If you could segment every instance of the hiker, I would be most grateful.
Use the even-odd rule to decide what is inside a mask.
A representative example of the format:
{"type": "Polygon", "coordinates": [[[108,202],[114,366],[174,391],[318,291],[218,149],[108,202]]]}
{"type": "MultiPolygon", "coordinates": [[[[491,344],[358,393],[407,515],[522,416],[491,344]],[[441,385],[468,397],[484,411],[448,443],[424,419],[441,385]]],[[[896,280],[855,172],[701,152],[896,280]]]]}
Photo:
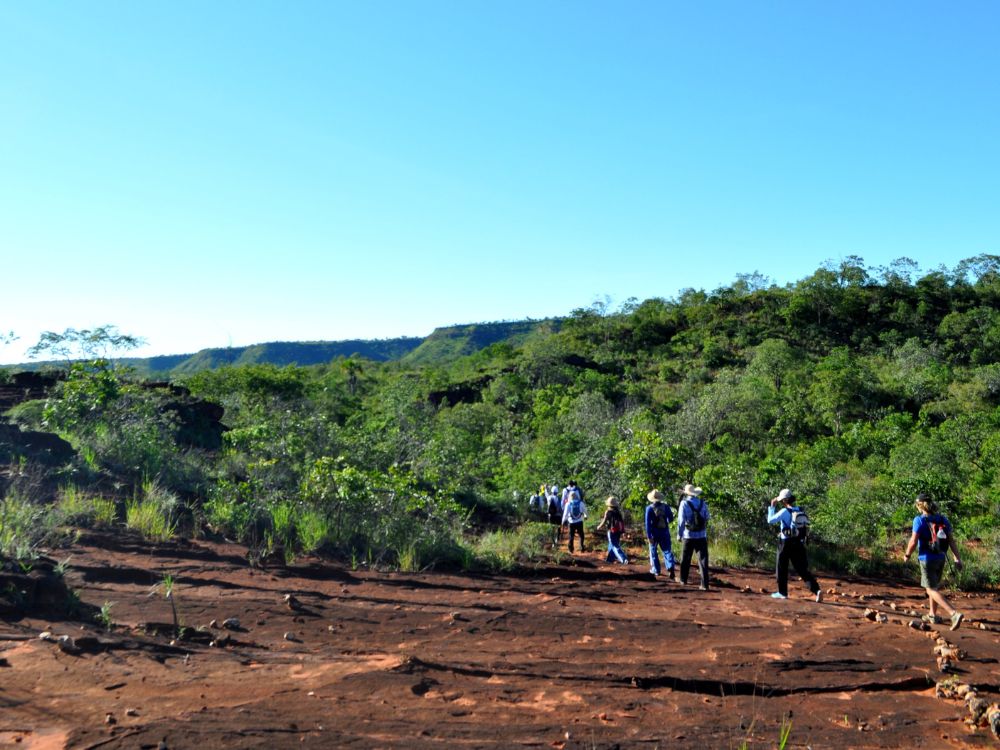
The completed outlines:
{"type": "Polygon", "coordinates": [[[779,524],[779,537],[776,567],[777,591],[770,596],[776,599],[788,599],[788,575],[789,563],[793,566],[796,572],[807,585],[817,602],[822,602],[823,595],[817,579],[809,570],[805,543],[808,535],[809,521],[805,513],[796,503],[796,498],[793,492],[787,488],[781,490],[778,495],[770,501],[767,516],[768,524],[779,524]]]}
{"type": "Polygon", "coordinates": [[[680,582],[686,586],[693,553],[697,551],[700,577],[700,589],[707,592],[709,579],[707,532],[709,513],[707,505],[701,497],[702,489],[686,483],[678,511],[678,541],[682,542],[680,573],[680,582]]]}
{"type": "Polygon", "coordinates": [[[563,490],[561,497],[564,507],[570,497],[574,492],[579,496],[580,500],[584,500],[584,495],[582,489],[579,488],[575,480],[570,480],[567,485],[563,490]]]}
{"type": "Polygon", "coordinates": [[[568,548],[570,553],[574,553],[574,536],[578,534],[580,538],[580,547],[582,552],[586,552],[584,537],[584,520],[587,516],[587,509],[582,499],[582,495],[576,487],[574,482],[570,482],[564,493],[562,524],[568,527],[568,548]]]}
{"type": "Polygon", "coordinates": [[[554,543],[557,545],[561,542],[563,507],[558,491],[558,487],[552,486],[546,491],[547,513],[549,522],[555,529],[554,543]]]}
{"type": "Polygon", "coordinates": [[[955,610],[938,590],[945,566],[947,550],[951,550],[956,568],[961,569],[962,563],[949,519],[939,513],[936,503],[926,493],[919,493],[915,500],[915,506],[920,513],[913,520],[912,533],[903,555],[903,560],[907,561],[915,548],[917,549],[921,575],[921,585],[927,593],[929,602],[929,614],[922,619],[933,624],[943,622],[937,615],[938,608],[943,609],[948,615],[951,630],[958,629],[964,618],[963,614],[955,610]]]}
{"type": "Polygon", "coordinates": [[[606,501],[607,509],[601,522],[597,527],[598,530],[607,529],[608,543],[608,550],[606,562],[611,562],[615,559],[623,565],[628,565],[629,561],[620,544],[621,536],[625,529],[625,523],[618,499],[614,496],[609,496],[606,501]]]}
{"type": "Polygon", "coordinates": [[[529,499],[529,509],[531,513],[540,516],[545,516],[547,512],[546,491],[546,486],[542,484],[537,493],[533,493],[529,499]]]}
{"type": "Polygon", "coordinates": [[[669,524],[674,520],[674,514],[672,508],[666,504],[664,495],[657,489],[653,489],[647,495],[649,503],[645,511],[645,530],[647,541],[649,546],[650,572],[653,576],[659,576],[661,572],[658,550],[662,550],[664,564],[668,571],[670,580],[675,582],[675,559],[672,552],[669,524]]]}

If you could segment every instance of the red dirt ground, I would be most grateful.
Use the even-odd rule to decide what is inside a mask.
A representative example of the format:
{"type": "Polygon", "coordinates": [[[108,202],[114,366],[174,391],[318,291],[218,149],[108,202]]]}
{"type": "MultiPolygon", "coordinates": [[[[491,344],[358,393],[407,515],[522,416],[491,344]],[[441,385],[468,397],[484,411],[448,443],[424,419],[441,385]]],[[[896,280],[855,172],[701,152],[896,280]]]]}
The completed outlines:
{"type": "Polygon", "coordinates": [[[992,703],[1000,698],[997,595],[956,595],[952,600],[969,618],[960,630],[926,633],[907,627],[909,610],[924,612],[924,598],[916,585],[820,576],[828,601],[816,605],[801,582],[793,582],[789,601],[771,600],[772,575],[766,571],[713,569],[714,588],[708,592],[651,578],[641,563],[625,568],[602,563],[603,554],[577,555],[573,563],[519,575],[373,573],[320,562],[266,571],[248,569],[242,547],[204,542],[151,546],[128,537],[91,535],[59,555],[72,555],[67,581],[88,605],[112,602],[113,631],[107,633],[94,623],[25,618],[0,622],[0,746],[24,748],[331,748],[424,747],[651,748],[775,748],[784,716],[791,722],[788,748],[1000,747],[988,729],[967,727],[964,703],[935,697],[935,682],[943,678],[932,652],[938,632],[966,652],[957,675],[992,703]],[[171,645],[172,617],[168,600],[150,588],[168,574],[175,578],[175,601],[188,637],[171,645]],[[72,636],[83,652],[73,656],[36,636],[43,631],[72,636]],[[891,618],[883,625],[863,618],[868,606],[891,618]],[[223,630],[219,622],[238,617],[240,630],[223,630]],[[292,593],[302,607],[291,611],[282,598],[292,593]],[[209,644],[228,635],[230,644],[209,644]]]}

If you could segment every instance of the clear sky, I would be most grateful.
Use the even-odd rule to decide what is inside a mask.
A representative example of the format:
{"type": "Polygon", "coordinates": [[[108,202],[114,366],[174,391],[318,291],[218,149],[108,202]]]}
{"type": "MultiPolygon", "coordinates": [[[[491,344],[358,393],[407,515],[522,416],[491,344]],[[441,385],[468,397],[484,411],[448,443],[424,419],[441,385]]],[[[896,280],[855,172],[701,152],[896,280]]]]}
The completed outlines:
{"type": "Polygon", "coordinates": [[[437,325],[565,314],[598,298],[673,297],[684,287],[712,289],[756,270],[783,284],[807,276],[827,260],[859,254],[873,267],[906,255],[927,269],[1000,248],[1000,2],[639,1],[532,0],[162,1],[29,2],[0,0],[0,331],[13,330],[22,339],[0,350],[0,362],[17,362],[42,331],[113,324],[150,342],[139,354],[177,353],[256,342],[426,335],[437,325]]]}

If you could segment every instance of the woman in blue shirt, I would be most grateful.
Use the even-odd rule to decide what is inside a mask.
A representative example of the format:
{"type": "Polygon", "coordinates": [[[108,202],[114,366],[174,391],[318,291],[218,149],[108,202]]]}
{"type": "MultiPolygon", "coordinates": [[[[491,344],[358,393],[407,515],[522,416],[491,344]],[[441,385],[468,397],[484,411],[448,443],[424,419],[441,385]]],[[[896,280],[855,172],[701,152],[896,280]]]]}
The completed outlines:
{"type": "Polygon", "coordinates": [[[767,518],[769,524],[778,524],[780,530],[776,565],[777,591],[770,596],[776,599],[788,599],[788,573],[790,564],[809,587],[817,602],[822,602],[822,591],[816,577],[809,571],[806,547],[800,530],[796,524],[794,515],[802,512],[792,491],[786,488],[781,490],[778,496],[771,500],[767,518]]]}
{"type": "Polygon", "coordinates": [[[951,525],[947,518],[939,514],[936,504],[927,494],[921,493],[916,496],[915,505],[920,514],[914,518],[911,536],[902,559],[906,562],[915,549],[917,550],[921,574],[921,585],[926,591],[929,601],[929,615],[924,619],[935,624],[941,622],[937,615],[937,609],[941,607],[948,615],[951,630],[957,630],[965,616],[953,608],[938,589],[943,574],[947,549],[951,550],[956,568],[961,570],[962,564],[952,530],[951,525]]]}

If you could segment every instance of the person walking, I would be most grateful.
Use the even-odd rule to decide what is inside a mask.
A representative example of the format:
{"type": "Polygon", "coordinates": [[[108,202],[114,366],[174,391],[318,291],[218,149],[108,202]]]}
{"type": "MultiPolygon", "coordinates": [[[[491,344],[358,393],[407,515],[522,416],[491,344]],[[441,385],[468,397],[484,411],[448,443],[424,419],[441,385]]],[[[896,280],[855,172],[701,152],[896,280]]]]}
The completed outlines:
{"type": "Polygon", "coordinates": [[[952,552],[956,568],[961,569],[962,563],[949,519],[939,513],[936,503],[926,493],[919,493],[915,500],[915,506],[919,513],[913,520],[912,533],[903,555],[903,560],[907,561],[912,553],[917,550],[921,576],[921,584],[928,596],[929,615],[924,619],[934,624],[942,622],[937,614],[939,608],[947,613],[950,623],[950,629],[955,630],[959,628],[964,618],[963,614],[955,609],[938,590],[943,573],[948,549],[952,552]]]}
{"type": "Polygon", "coordinates": [[[547,513],[549,522],[554,528],[554,543],[557,547],[561,541],[563,508],[560,496],[557,488],[553,486],[547,489],[546,495],[547,507],[547,513]]]}
{"type": "Polygon", "coordinates": [[[578,495],[580,500],[584,500],[584,494],[581,488],[577,485],[576,481],[571,479],[563,490],[562,492],[561,499],[564,506],[568,501],[572,494],[578,495]]]}
{"type": "Polygon", "coordinates": [[[625,529],[624,517],[618,499],[614,496],[609,496],[606,501],[607,508],[601,523],[597,526],[597,530],[606,529],[608,540],[608,550],[606,561],[611,562],[616,559],[621,564],[628,565],[629,561],[620,544],[622,534],[625,529]]]}
{"type": "Polygon", "coordinates": [[[646,495],[649,502],[644,515],[646,537],[649,547],[650,573],[654,576],[659,576],[661,572],[658,549],[662,551],[664,565],[667,569],[671,581],[675,581],[675,561],[672,550],[669,525],[674,519],[674,514],[672,508],[666,504],[664,495],[657,489],[653,489],[646,495]]]}
{"type": "Polygon", "coordinates": [[[708,590],[709,574],[708,560],[707,525],[709,518],[708,506],[701,497],[702,489],[686,483],[678,511],[678,540],[682,543],[680,573],[681,584],[687,585],[693,552],[698,552],[698,559],[701,590],[708,590]]]}
{"type": "Polygon", "coordinates": [[[803,581],[807,584],[816,601],[822,603],[822,591],[816,578],[809,570],[805,543],[808,532],[808,518],[802,509],[797,505],[794,493],[788,488],[781,490],[778,495],[770,501],[767,516],[768,524],[779,524],[779,537],[776,566],[777,591],[770,596],[776,599],[788,599],[788,572],[790,563],[803,581]]]}
{"type": "Polygon", "coordinates": [[[581,493],[575,488],[575,482],[566,488],[571,491],[564,491],[564,507],[562,519],[562,524],[568,526],[568,548],[570,553],[574,553],[574,536],[578,534],[580,539],[580,547],[582,552],[586,552],[584,537],[584,521],[587,516],[587,509],[583,501],[581,493]]]}

